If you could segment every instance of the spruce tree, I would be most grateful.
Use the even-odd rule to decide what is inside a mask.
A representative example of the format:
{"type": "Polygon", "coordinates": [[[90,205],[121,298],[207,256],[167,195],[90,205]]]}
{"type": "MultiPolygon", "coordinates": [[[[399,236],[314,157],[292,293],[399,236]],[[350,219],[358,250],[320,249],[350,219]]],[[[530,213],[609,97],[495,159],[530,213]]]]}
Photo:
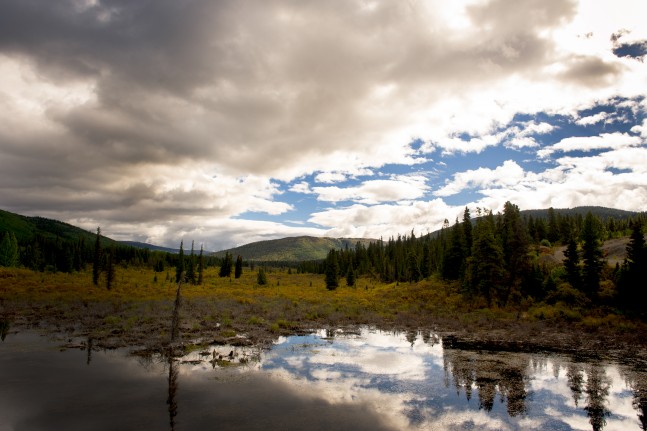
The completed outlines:
{"type": "Polygon", "coordinates": [[[203,282],[204,260],[203,253],[203,245],[201,245],[200,253],[198,257],[198,265],[197,269],[198,273],[198,277],[197,284],[202,286],[203,282]]]}
{"type": "Polygon", "coordinates": [[[647,247],[642,230],[642,223],[636,220],[632,225],[632,231],[630,236],[630,240],[626,248],[627,254],[620,277],[618,285],[620,303],[624,308],[636,310],[637,309],[643,309],[647,295],[647,290],[643,287],[647,278],[647,247]]]}
{"type": "Polygon", "coordinates": [[[194,241],[192,241],[191,250],[188,260],[186,278],[188,283],[192,285],[196,285],[195,264],[194,241]]]}
{"type": "Polygon", "coordinates": [[[470,267],[470,284],[472,292],[481,294],[486,300],[489,307],[494,300],[502,303],[504,299],[504,284],[506,276],[503,252],[500,244],[495,237],[495,224],[491,212],[482,219],[478,221],[474,234],[474,238],[472,254],[473,258],[470,267]]]}
{"type": "Polygon", "coordinates": [[[598,225],[598,220],[594,218],[590,210],[585,217],[582,234],[583,245],[582,246],[583,272],[583,285],[585,294],[592,300],[596,298],[600,285],[600,277],[603,265],[602,254],[600,247],[600,241],[598,225]]]}
{"type": "Polygon", "coordinates": [[[467,257],[471,256],[472,242],[473,242],[472,235],[473,228],[472,225],[470,212],[468,207],[465,207],[462,223],[463,232],[464,250],[464,256],[467,257]]]}
{"type": "Polygon", "coordinates": [[[408,253],[407,261],[408,259],[408,273],[409,277],[408,278],[410,282],[417,282],[421,279],[421,274],[417,256],[414,250],[413,250],[408,253]]]}
{"type": "Polygon", "coordinates": [[[582,283],[580,267],[580,256],[577,247],[577,243],[574,237],[571,235],[566,249],[564,253],[565,257],[564,266],[566,273],[567,280],[574,289],[581,290],[582,288],[582,283]]]}
{"type": "Polygon", "coordinates": [[[233,264],[233,260],[232,255],[227,252],[221,263],[219,274],[220,277],[230,277],[231,275],[231,269],[233,264]]]}
{"type": "Polygon", "coordinates": [[[350,265],[347,272],[346,278],[346,282],[347,286],[352,287],[355,285],[356,279],[356,275],[355,271],[352,266],[353,265],[350,265]]]}
{"type": "Polygon", "coordinates": [[[257,274],[257,284],[262,285],[266,285],[267,283],[267,279],[266,274],[263,268],[261,267],[260,267],[257,274]]]}
{"type": "Polygon", "coordinates": [[[98,285],[99,278],[101,271],[102,260],[101,235],[100,227],[98,227],[96,237],[93,258],[92,279],[94,285],[98,285]]]}
{"type": "Polygon", "coordinates": [[[114,256],[114,250],[107,254],[106,265],[106,286],[107,290],[111,290],[115,277],[114,259],[113,254],[114,256]]]}
{"type": "Polygon", "coordinates": [[[429,277],[432,273],[431,260],[431,242],[427,239],[424,244],[423,249],[423,255],[420,268],[422,278],[425,279],[429,277]]]}
{"type": "Polygon", "coordinates": [[[463,275],[465,262],[463,234],[464,232],[457,219],[450,232],[450,244],[445,253],[443,259],[442,274],[443,278],[450,280],[457,280],[463,275]]]}
{"type": "Polygon", "coordinates": [[[328,254],[327,258],[325,262],[325,278],[326,286],[328,290],[335,290],[339,285],[339,268],[336,251],[333,248],[328,254]]]}
{"type": "Polygon", "coordinates": [[[530,264],[528,256],[528,236],[526,227],[521,219],[519,207],[507,201],[504,206],[503,221],[501,235],[503,252],[507,277],[505,282],[506,288],[503,300],[504,304],[507,302],[509,295],[513,292],[520,295],[523,280],[527,277],[530,271],[530,264]]]}
{"type": "Polygon", "coordinates": [[[7,267],[14,267],[18,266],[19,258],[19,253],[17,241],[13,232],[9,231],[4,235],[0,244],[0,266],[7,267]]]}
{"type": "Polygon", "coordinates": [[[184,254],[183,245],[183,241],[182,239],[181,243],[177,261],[176,268],[176,283],[181,283],[179,282],[183,281],[185,269],[184,254]]]}
{"type": "Polygon", "coordinates": [[[548,210],[548,227],[547,238],[552,244],[556,242],[560,237],[559,225],[556,213],[551,206],[548,210]]]}
{"type": "Polygon", "coordinates": [[[236,260],[235,267],[235,271],[234,273],[235,279],[239,279],[241,276],[242,275],[243,261],[242,257],[239,255],[238,255],[236,260]]]}

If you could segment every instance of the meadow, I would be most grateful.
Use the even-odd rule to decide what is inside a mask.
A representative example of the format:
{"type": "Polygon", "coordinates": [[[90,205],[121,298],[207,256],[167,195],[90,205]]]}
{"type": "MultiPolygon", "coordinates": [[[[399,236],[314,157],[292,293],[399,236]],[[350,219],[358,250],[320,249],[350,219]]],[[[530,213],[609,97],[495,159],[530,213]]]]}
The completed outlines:
{"type": "MultiPolygon", "coordinates": [[[[181,284],[180,339],[185,345],[212,343],[238,345],[260,345],[273,342],[278,336],[300,333],[323,328],[355,328],[364,325],[386,330],[403,331],[431,330],[440,335],[477,348],[490,349],[576,351],[621,356],[628,351],[643,357],[647,332],[646,324],[603,309],[580,307],[558,301],[552,304],[527,302],[508,308],[488,308],[480,300],[465,298],[456,284],[433,277],[414,283],[384,283],[361,276],[354,287],[348,287],[343,283],[335,290],[328,290],[322,275],[290,273],[287,269],[266,268],[267,285],[258,286],[256,273],[245,267],[240,279],[218,277],[218,268],[207,268],[202,285],[181,284]]],[[[150,269],[118,267],[113,287],[108,291],[101,279],[98,286],[93,285],[91,270],[72,273],[50,273],[12,268],[0,268],[0,319],[5,327],[16,329],[25,327],[38,328],[74,338],[89,339],[98,347],[136,346],[155,350],[169,344],[171,336],[171,316],[178,286],[173,273],[157,273],[150,269]]]]}

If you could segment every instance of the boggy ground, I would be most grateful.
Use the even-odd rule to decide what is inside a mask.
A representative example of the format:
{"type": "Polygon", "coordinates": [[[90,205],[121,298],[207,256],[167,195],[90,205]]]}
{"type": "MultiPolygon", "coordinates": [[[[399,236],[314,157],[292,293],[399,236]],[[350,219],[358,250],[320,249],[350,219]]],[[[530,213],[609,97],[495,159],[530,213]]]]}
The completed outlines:
{"type": "MultiPolygon", "coordinates": [[[[290,274],[285,270],[268,270],[268,285],[257,286],[255,273],[246,268],[241,279],[219,278],[216,269],[208,269],[202,286],[182,285],[179,315],[179,337],[173,344],[187,347],[206,344],[252,345],[262,346],[271,344],[278,336],[302,333],[317,329],[350,329],[366,325],[385,330],[412,331],[429,331],[440,335],[446,344],[467,349],[526,351],[555,351],[647,363],[647,325],[598,310],[587,310],[561,304],[526,304],[522,307],[506,309],[489,309],[480,304],[466,301],[455,286],[434,278],[417,283],[387,284],[361,278],[354,287],[343,286],[334,291],[327,291],[322,276],[307,274],[290,274]]],[[[173,311],[177,288],[172,271],[157,274],[148,269],[120,268],[113,289],[107,290],[103,282],[98,286],[91,285],[91,273],[64,274],[39,273],[21,269],[0,269],[0,328],[5,334],[8,329],[37,328],[69,337],[92,340],[92,345],[99,348],[130,347],[151,351],[163,350],[171,343],[173,311]]]]}

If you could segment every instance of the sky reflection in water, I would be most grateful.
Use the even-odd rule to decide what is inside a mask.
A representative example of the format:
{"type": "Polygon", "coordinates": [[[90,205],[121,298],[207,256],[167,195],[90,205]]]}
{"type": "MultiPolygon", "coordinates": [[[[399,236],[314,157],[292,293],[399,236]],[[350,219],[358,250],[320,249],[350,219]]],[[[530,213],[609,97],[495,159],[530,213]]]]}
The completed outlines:
{"type": "Polygon", "coordinates": [[[365,329],[355,335],[322,331],[312,335],[280,338],[270,351],[212,346],[208,352],[226,355],[233,348],[237,359],[243,357],[249,360],[244,366],[227,366],[197,352],[170,364],[164,357],[136,358],[124,351],[90,352],[74,349],[64,350],[32,333],[10,334],[0,345],[0,407],[0,431],[28,429],[196,429],[334,429],[529,430],[638,430],[646,428],[647,386],[644,370],[622,365],[576,361],[561,355],[480,352],[443,348],[439,339],[432,334],[388,333],[365,329]]]}

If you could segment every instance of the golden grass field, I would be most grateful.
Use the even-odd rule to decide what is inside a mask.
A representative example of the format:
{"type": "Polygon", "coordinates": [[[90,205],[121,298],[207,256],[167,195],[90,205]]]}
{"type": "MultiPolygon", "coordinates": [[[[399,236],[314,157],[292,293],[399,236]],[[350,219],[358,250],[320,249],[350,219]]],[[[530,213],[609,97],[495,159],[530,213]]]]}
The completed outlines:
{"type": "MultiPolygon", "coordinates": [[[[568,307],[563,304],[525,303],[521,306],[499,309],[485,308],[484,304],[465,300],[455,285],[433,278],[416,283],[385,284],[368,278],[360,278],[354,287],[347,287],[342,279],[340,287],[332,292],[326,289],[323,275],[297,274],[278,269],[266,269],[268,285],[256,285],[256,273],[245,268],[241,279],[219,278],[217,268],[208,268],[204,274],[204,282],[201,286],[181,285],[180,332],[186,342],[259,343],[270,341],[277,336],[315,329],[364,325],[396,330],[431,330],[443,334],[456,334],[464,338],[482,341],[523,343],[544,348],[568,350],[583,345],[612,347],[645,346],[645,325],[612,313],[568,307]]],[[[107,290],[102,279],[97,287],[92,284],[90,271],[75,273],[43,273],[22,269],[0,268],[0,319],[11,322],[12,327],[37,327],[95,340],[95,345],[112,346],[134,345],[154,347],[168,343],[173,305],[177,289],[174,271],[155,273],[149,269],[119,267],[112,289],[107,290]]]]}

